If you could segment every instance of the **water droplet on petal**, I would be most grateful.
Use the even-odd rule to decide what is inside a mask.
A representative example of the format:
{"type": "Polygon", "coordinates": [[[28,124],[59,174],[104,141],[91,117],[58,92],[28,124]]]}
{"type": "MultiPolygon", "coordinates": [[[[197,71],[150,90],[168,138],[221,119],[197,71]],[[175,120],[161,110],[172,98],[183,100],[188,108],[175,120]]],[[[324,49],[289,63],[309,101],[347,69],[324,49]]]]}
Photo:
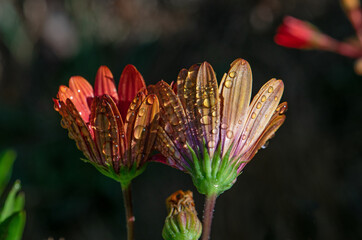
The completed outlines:
{"type": "Polygon", "coordinates": [[[258,109],[260,109],[262,105],[261,103],[258,103],[256,107],[258,109]]]}
{"type": "Polygon", "coordinates": [[[251,118],[254,119],[256,118],[256,114],[254,113],[252,113],[251,118]]]}
{"type": "Polygon", "coordinates": [[[264,149],[268,147],[269,143],[269,141],[268,141],[264,143],[264,146],[263,144],[261,148],[264,149]]]}
{"type": "Polygon", "coordinates": [[[221,126],[222,129],[225,129],[229,126],[225,123],[222,123],[221,126]]]}
{"type": "Polygon", "coordinates": [[[212,114],[213,117],[216,117],[217,116],[217,112],[215,111],[213,111],[212,114]]]}
{"type": "Polygon", "coordinates": [[[278,99],[278,97],[274,97],[274,100],[277,101],[278,99]]]}
{"type": "Polygon", "coordinates": [[[210,107],[210,102],[208,98],[203,101],[203,105],[208,108],[210,107]]]}
{"type": "Polygon", "coordinates": [[[138,116],[140,117],[144,116],[145,110],[146,109],[142,108],[139,110],[138,116]]]}
{"type": "Polygon", "coordinates": [[[181,156],[179,152],[178,151],[174,153],[175,160],[176,158],[177,160],[181,158],[181,156]]]}
{"type": "Polygon", "coordinates": [[[246,134],[242,134],[242,140],[245,140],[246,138],[246,134]]]}
{"type": "Polygon", "coordinates": [[[63,117],[60,122],[61,126],[61,127],[66,129],[68,126],[67,122],[63,117]]]}
{"type": "Polygon", "coordinates": [[[210,140],[208,143],[208,147],[210,148],[214,148],[216,144],[214,140],[210,140]]]}
{"type": "Polygon", "coordinates": [[[233,84],[234,83],[230,80],[226,80],[228,81],[225,81],[224,86],[227,88],[231,88],[233,84]]]}
{"type": "Polygon", "coordinates": [[[229,73],[229,77],[234,78],[236,76],[236,72],[234,71],[233,71],[229,73]]]}
{"type": "Polygon", "coordinates": [[[152,105],[154,102],[155,96],[151,96],[147,98],[147,104],[152,105]]]}
{"type": "Polygon", "coordinates": [[[264,94],[261,99],[261,103],[262,102],[266,101],[266,96],[264,94]]]}
{"type": "Polygon", "coordinates": [[[233,131],[229,130],[228,130],[226,134],[227,138],[231,139],[233,136],[233,131]]]}
{"type": "Polygon", "coordinates": [[[268,93],[272,93],[274,89],[273,88],[271,85],[268,89],[268,93]]]}
{"type": "Polygon", "coordinates": [[[213,134],[217,134],[218,130],[216,128],[212,130],[211,133],[213,134]]]}
{"type": "Polygon", "coordinates": [[[142,135],[143,130],[144,132],[144,127],[141,125],[139,125],[135,127],[134,130],[134,138],[136,139],[140,139],[142,135]]]}
{"type": "Polygon", "coordinates": [[[211,117],[206,115],[207,116],[203,116],[200,120],[201,123],[205,125],[207,125],[211,124],[211,117]]]}

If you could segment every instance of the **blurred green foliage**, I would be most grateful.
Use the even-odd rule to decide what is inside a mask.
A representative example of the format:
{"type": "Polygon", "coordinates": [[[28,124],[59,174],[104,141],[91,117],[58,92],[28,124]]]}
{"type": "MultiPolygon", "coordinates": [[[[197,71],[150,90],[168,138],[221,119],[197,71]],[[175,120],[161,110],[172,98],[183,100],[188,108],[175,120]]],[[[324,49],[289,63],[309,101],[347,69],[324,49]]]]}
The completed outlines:
{"type": "MultiPolygon", "coordinates": [[[[14,184],[9,192],[5,198],[5,201],[0,211],[0,240],[17,240],[21,239],[23,232],[25,224],[26,219],[26,215],[24,210],[25,200],[25,196],[23,192],[20,192],[21,186],[19,179],[14,184]]],[[[16,155],[14,151],[10,150],[6,150],[0,154],[0,194],[3,193],[5,188],[9,181],[11,175],[13,163],[14,163],[16,155]]]]}

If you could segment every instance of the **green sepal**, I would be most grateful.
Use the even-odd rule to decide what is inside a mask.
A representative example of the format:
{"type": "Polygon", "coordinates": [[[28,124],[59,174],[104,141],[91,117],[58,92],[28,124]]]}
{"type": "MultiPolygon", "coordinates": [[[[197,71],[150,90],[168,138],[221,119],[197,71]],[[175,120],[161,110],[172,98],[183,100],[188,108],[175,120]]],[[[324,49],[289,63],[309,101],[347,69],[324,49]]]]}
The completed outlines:
{"type": "Polygon", "coordinates": [[[15,151],[11,150],[7,150],[0,153],[0,195],[2,194],[10,179],[11,174],[14,161],[15,161],[16,155],[15,151]]]}
{"type": "Polygon", "coordinates": [[[104,166],[82,158],[81,160],[88,163],[92,164],[96,169],[104,175],[120,183],[122,187],[122,188],[126,188],[131,182],[134,178],[143,173],[143,172],[146,168],[147,163],[140,168],[137,167],[137,163],[133,163],[132,167],[122,166],[120,168],[119,173],[115,172],[114,168],[113,167],[110,163],[106,162],[104,166]]]}
{"type": "Polygon", "coordinates": [[[25,202],[25,197],[23,193],[19,193],[19,192],[21,188],[21,184],[19,180],[17,180],[8,194],[3,207],[1,210],[0,215],[0,222],[1,222],[7,218],[15,212],[17,212],[23,210],[25,202]]]}
{"type": "Polygon", "coordinates": [[[221,144],[219,144],[211,160],[210,156],[206,145],[204,141],[203,146],[203,156],[198,156],[192,148],[188,144],[188,149],[190,150],[192,157],[193,166],[190,172],[194,184],[198,191],[202,194],[210,196],[216,194],[217,196],[221,194],[225,191],[231,188],[239,174],[238,174],[237,170],[241,163],[230,157],[232,146],[230,146],[227,152],[222,159],[221,152],[221,144]]]}

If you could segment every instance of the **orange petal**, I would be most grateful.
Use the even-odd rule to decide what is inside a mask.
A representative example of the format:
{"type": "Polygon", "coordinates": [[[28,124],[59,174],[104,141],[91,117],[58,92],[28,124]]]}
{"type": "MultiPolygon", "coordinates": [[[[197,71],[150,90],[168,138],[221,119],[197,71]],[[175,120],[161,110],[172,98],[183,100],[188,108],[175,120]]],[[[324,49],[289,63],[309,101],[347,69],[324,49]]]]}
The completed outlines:
{"type": "Polygon", "coordinates": [[[124,141],[125,135],[122,121],[116,105],[112,98],[108,95],[104,95],[94,99],[92,106],[91,124],[94,131],[95,141],[100,153],[103,162],[106,162],[113,166],[114,170],[118,173],[119,167],[122,163],[122,158],[124,150],[124,141]]]}
{"type": "Polygon", "coordinates": [[[258,93],[253,99],[248,111],[248,117],[244,128],[237,142],[238,144],[234,146],[231,154],[234,154],[231,156],[237,156],[241,155],[254,145],[257,140],[260,136],[266,127],[274,112],[277,107],[284,90],[284,85],[281,80],[271,79],[262,87],[258,93]]]}
{"type": "Polygon", "coordinates": [[[146,85],[142,76],[135,66],[131,65],[127,65],[124,69],[121,75],[120,80],[118,87],[118,91],[119,101],[118,106],[123,119],[125,119],[129,106],[131,102],[135,97],[139,90],[146,87],[146,85]]]}
{"type": "Polygon", "coordinates": [[[93,162],[98,164],[102,164],[99,154],[98,150],[96,146],[92,137],[92,133],[79,114],[75,106],[71,100],[67,98],[66,104],[60,100],[59,104],[60,106],[59,111],[63,118],[62,121],[62,126],[68,129],[69,133],[69,137],[75,140],[77,145],[78,149],[82,151],[86,157],[88,159],[93,162]]]}
{"type": "Polygon", "coordinates": [[[90,106],[94,96],[93,89],[91,85],[87,80],[80,76],[74,76],[70,78],[69,82],[69,86],[70,88],[82,104],[83,105],[81,110],[83,119],[87,122],[89,122],[90,110],[90,106]]]}
{"type": "Polygon", "coordinates": [[[101,96],[107,94],[111,96],[116,103],[119,101],[117,92],[112,74],[108,67],[104,66],[102,66],[98,69],[95,82],[94,93],[95,96],[101,96]]]}
{"type": "Polygon", "coordinates": [[[67,99],[70,99],[75,106],[79,113],[82,117],[85,122],[87,122],[89,118],[89,114],[87,109],[84,106],[79,98],[77,94],[76,94],[69,88],[63,85],[62,84],[59,88],[58,94],[57,96],[59,100],[65,103],[67,99]]]}
{"type": "Polygon", "coordinates": [[[229,72],[225,74],[220,86],[222,105],[221,134],[221,141],[223,144],[224,153],[226,153],[234,139],[238,139],[238,138],[247,118],[248,107],[250,103],[252,86],[252,74],[250,66],[248,62],[239,58],[234,61],[231,65],[229,72]]]}
{"type": "Polygon", "coordinates": [[[157,134],[158,123],[159,115],[159,103],[158,98],[153,94],[149,94],[144,100],[141,105],[136,112],[136,118],[134,124],[132,138],[131,142],[132,162],[136,162],[137,166],[141,166],[148,160],[148,156],[152,150],[157,134]]]}
{"type": "Polygon", "coordinates": [[[208,147],[210,157],[212,157],[218,143],[219,134],[220,118],[220,106],[219,97],[218,86],[215,73],[212,67],[208,62],[204,62],[200,67],[198,72],[196,86],[196,103],[197,109],[194,108],[195,114],[200,122],[203,133],[204,140],[208,147]]]}

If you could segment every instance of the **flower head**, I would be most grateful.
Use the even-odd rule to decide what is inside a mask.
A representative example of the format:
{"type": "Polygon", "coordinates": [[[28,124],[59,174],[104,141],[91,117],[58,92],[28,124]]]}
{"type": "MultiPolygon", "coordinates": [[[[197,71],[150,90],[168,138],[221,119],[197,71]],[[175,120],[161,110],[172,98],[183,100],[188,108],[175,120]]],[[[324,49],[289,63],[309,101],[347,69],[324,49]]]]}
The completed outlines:
{"type": "Polygon", "coordinates": [[[169,213],[165,221],[165,224],[163,230],[162,235],[165,240],[196,240],[200,237],[202,229],[201,223],[197,216],[193,199],[193,195],[191,191],[186,191],[186,192],[179,190],[167,198],[166,203],[167,209],[169,213]]]}
{"type": "Polygon", "coordinates": [[[284,17],[283,23],[278,29],[274,39],[276,43],[282,46],[292,48],[306,49],[311,48],[316,48],[327,49],[334,48],[335,42],[328,36],[322,33],[313,25],[309,23],[295,18],[290,16],[284,17]]]}
{"type": "Polygon", "coordinates": [[[218,87],[215,73],[210,64],[205,62],[200,65],[194,65],[188,69],[182,69],[178,75],[177,86],[177,94],[172,90],[168,84],[162,81],[155,86],[150,86],[150,91],[156,93],[160,102],[160,125],[155,146],[165,157],[162,162],[189,173],[192,177],[194,183],[200,193],[207,194],[220,194],[231,187],[242,170],[257,152],[274,134],[277,129],[281,126],[285,119],[284,113],[287,107],[286,103],[278,104],[283,92],[284,86],[281,80],[272,79],[265,84],[250,103],[252,84],[252,74],[248,62],[242,59],[236,59],[231,65],[229,72],[223,76],[220,87],[218,87]]]}
{"type": "Polygon", "coordinates": [[[83,152],[88,161],[104,174],[125,184],[142,172],[156,136],[159,106],[157,96],[148,93],[141,75],[133,65],[127,65],[121,76],[117,93],[112,73],[106,66],[101,66],[98,70],[96,77],[94,90],[87,80],[79,76],[71,77],[69,81],[69,87],[61,85],[53,106],[62,116],[61,125],[69,130],[69,137],[75,140],[78,148],[83,152]]]}

